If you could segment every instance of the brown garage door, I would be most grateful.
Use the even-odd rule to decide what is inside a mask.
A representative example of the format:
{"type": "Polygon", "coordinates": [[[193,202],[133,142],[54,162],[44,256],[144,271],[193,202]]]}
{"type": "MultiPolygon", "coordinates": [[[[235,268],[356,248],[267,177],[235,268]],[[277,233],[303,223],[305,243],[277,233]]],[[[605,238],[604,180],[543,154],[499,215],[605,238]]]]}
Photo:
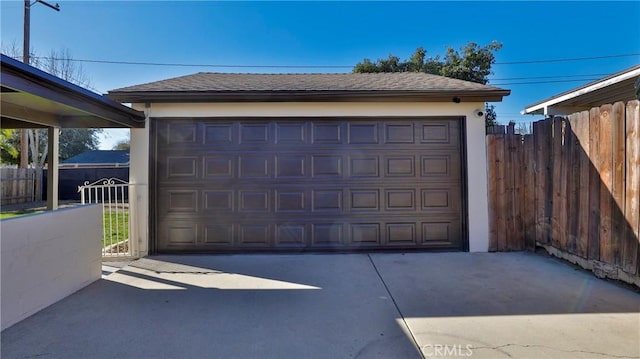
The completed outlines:
{"type": "Polygon", "coordinates": [[[158,252],[242,251],[269,250],[276,251],[382,249],[466,249],[463,226],[463,200],[461,166],[461,118],[311,119],[154,119],[155,164],[154,208],[155,246],[158,252]]]}

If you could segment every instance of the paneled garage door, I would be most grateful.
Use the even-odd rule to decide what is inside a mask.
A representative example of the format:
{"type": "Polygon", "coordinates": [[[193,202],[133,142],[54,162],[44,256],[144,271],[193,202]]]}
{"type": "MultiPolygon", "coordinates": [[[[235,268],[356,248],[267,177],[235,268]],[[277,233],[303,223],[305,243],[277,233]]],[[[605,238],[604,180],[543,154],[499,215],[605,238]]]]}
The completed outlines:
{"type": "Polygon", "coordinates": [[[303,119],[182,119],[156,119],[153,134],[155,142],[154,203],[155,248],[160,252],[256,251],[411,249],[466,249],[466,240],[463,228],[462,153],[461,118],[303,119]]]}

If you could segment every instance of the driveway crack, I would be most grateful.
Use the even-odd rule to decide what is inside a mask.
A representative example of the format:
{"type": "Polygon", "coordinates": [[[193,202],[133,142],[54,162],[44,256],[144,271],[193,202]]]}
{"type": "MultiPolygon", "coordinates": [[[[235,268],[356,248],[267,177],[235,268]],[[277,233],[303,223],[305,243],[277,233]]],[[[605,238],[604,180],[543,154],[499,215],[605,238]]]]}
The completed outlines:
{"type": "Polygon", "coordinates": [[[370,254],[367,254],[371,264],[379,278],[396,309],[402,321],[408,332],[415,347],[422,358],[425,359],[425,357],[417,342],[417,340],[414,335],[407,323],[404,316],[399,307],[388,286],[384,280],[381,274],[372,258],[370,254]]]}

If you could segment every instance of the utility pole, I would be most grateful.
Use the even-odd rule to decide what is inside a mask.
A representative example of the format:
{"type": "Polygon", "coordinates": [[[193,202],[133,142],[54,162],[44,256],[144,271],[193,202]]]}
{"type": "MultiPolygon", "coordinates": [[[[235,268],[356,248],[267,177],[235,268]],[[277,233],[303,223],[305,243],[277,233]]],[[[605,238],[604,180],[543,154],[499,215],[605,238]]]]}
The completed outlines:
{"type": "MultiPolygon", "coordinates": [[[[33,4],[40,3],[56,11],[60,11],[59,4],[52,5],[42,0],[35,0],[32,5],[31,0],[24,0],[24,26],[23,49],[23,62],[28,65],[30,64],[30,9],[33,4]]],[[[28,168],[28,138],[27,129],[22,129],[20,135],[20,168],[28,168]]]]}

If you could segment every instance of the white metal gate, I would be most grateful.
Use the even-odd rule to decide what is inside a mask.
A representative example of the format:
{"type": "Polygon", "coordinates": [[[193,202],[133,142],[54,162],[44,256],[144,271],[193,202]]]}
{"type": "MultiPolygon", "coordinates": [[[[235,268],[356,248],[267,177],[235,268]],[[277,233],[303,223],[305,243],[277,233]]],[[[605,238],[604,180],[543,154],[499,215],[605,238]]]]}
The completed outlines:
{"type": "Polygon", "coordinates": [[[82,204],[98,203],[102,205],[103,211],[103,232],[102,255],[103,259],[130,258],[137,256],[137,242],[132,239],[133,218],[132,217],[133,213],[130,209],[129,200],[129,196],[132,185],[125,181],[117,178],[105,178],[92,183],[87,182],[77,188],[79,193],[80,191],[82,204]]]}

